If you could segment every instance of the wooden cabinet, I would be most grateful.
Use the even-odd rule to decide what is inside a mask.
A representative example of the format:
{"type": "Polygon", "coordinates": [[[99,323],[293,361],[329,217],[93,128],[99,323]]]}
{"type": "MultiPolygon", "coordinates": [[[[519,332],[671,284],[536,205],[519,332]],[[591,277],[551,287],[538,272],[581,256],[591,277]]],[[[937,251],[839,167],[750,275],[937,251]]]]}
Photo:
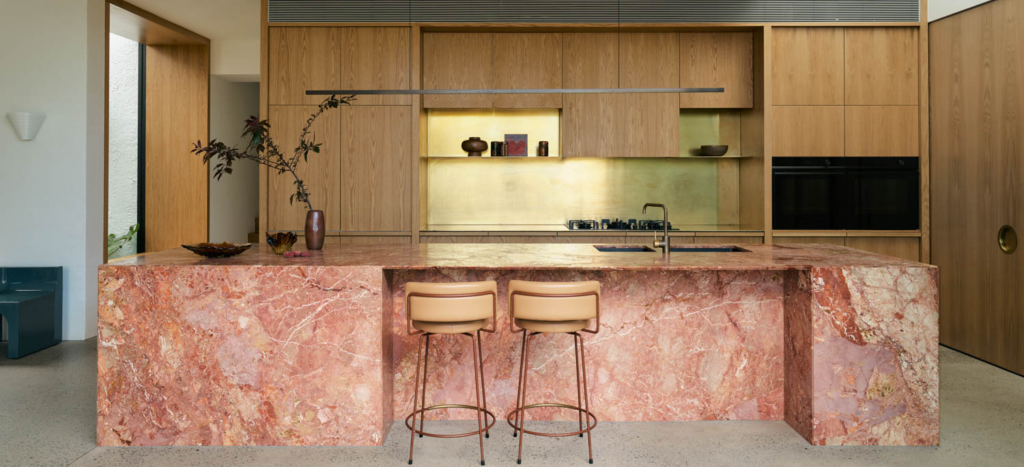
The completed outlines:
{"type": "Polygon", "coordinates": [[[562,80],[564,88],[619,88],[619,37],[617,33],[563,33],[563,76],[562,80]]]}
{"type": "MultiPolygon", "coordinates": [[[[445,33],[423,33],[423,89],[493,89],[493,33],[445,33]]],[[[424,95],[423,104],[425,108],[491,108],[493,98],[492,94],[437,94],[439,95],[424,95]]]]}
{"type": "Polygon", "coordinates": [[[626,238],[625,233],[618,235],[601,235],[579,234],[573,234],[559,233],[556,242],[560,244],[579,244],[602,245],[618,245],[625,244],[626,238]]]}
{"type": "MultiPolygon", "coordinates": [[[[341,70],[341,89],[362,89],[369,90],[408,89],[410,85],[410,29],[406,27],[346,27],[341,29],[341,46],[340,50],[341,70]]],[[[390,96],[358,95],[351,105],[411,105],[411,95],[390,96]]]]}
{"type": "Polygon", "coordinates": [[[820,27],[772,28],[773,43],[772,62],[772,81],[773,101],[774,105],[844,105],[844,32],[843,28],[820,27]]]}
{"type": "Polygon", "coordinates": [[[420,243],[429,243],[452,244],[458,243],[473,244],[479,244],[488,243],[488,237],[486,233],[480,234],[476,233],[467,235],[460,235],[453,232],[451,235],[423,235],[421,232],[420,239],[420,243]]]}
{"type": "MultiPolygon", "coordinates": [[[[622,106],[621,101],[613,94],[568,94],[563,97],[564,108],[563,113],[562,150],[564,156],[599,156],[614,157],[618,150],[616,143],[616,110],[622,106]]],[[[563,85],[568,88],[618,88],[619,36],[614,33],[564,33],[563,38],[564,45],[563,66],[563,85]]]]}
{"type": "Polygon", "coordinates": [[[774,106],[773,120],[774,156],[783,157],[844,157],[844,106],[774,106]]]}
{"type": "MultiPolygon", "coordinates": [[[[665,88],[678,87],[680,82],[679,75],[680,71],[679,64],[679,38],[678,33],[621,33],[620,38],[620,59],[619,70],[620,88],[665,88]]],[[[665,95],[669,100],[671,95],[665,95]]]]}
{"type": "Polygon", "coordinates": [[[917,28],[870,27],[866,28],[845,28],[845,105],[918,105],[919,81],[918,73],[919,63],[918,56],[919,44],[917,28]]]}
{"type": "MultiPolygon", "coordinates": [[[[497,33],[493,35],[494,47],[494,89],[562,89],[562,33],[497,33]]],[[[496,108],[562,108],[562,94],[495,94],[492,105],[496,108]]]]}
{"type": "Polygon", "coordinates": [[[920,239],[916,237],[846,237],[846,246],[853,248],[883,255],[896,257],[913,261],[920,261],[920,239]]]}
{"type": "Polygon", "coordinates": [[[622,129],[619,117],[622,108],[626,107],[626,99],[624,94],[569,94],[564,96],[564,107],[562,117],[562,153],[564,157],[618,157],[625,142],[619,137],[622,129]]]}
{"type": "Polygon", "coordinates": [[[789,236],[781,236],[776,233],[772,238],[772,242],[775,244],[789,245],[787,244],[823,244],[841,246],[846,246],[846,236],[805,236],[801,237],[789,236]]]}
{"type": "Polygon", "coordinates": [[[275,27],[269,29],[269,66],[269,104],[278,105],[320,104],[326,96],[305,96],[306,90],[325,89],[342,89],[342,53],[343,33],[342,28],[328,27],[275,27]]]}
{"type": "MultiPolygon", "coordinates": [[[[322,114],[310,130],[316,134],[316,141],[322,144],[319,153],[310,154],[307,161],[299,163],[297,174],[306,184],[313,208],[325,211],[327,231],[338,231],[340,226],[341,176],[341,129],[342,113],[336,109],[322,114]]],[[[288,202],[295,190],[294,179],[290,173],[279,174],[275,171],[268,171],[268,229],[272,231],[281,230],[304,231],[307,207],[299,201],[288,202]]],[[[282,106],[270,105],[269,118],[272,123],[271,135],[286,157],[290,157],[294,148],[298,146],[298,137],[308,118],[318,109],[314,106],[282,106]]]]}
{"type": "Polygon", "coordinates": [[[402,106],[364,106],[360,107],[342,107],[341,112],[341,218],[340,229],[346,231],[411,231],[411,144],[410,140],[411,108],[402,106]]]}
{"type": "Polygon", "coordinates": [[[680,87],[722,87],[726,90],[722,93],[694,93],[680,94],[680,108],[753,108],[753,34],[748,32],[736,33],[680,33],[680,87]]]}
{"type": "Polygon", "coordinates": [[[556,234],[553,232],[549,234],[515,233],[510,233],[497,235],[493,234],[489,235],[488,239],[488,243],[527,243],[548,244],[552,244],[556,243],[556,234]]]}
{"type": "MultiPolygon", "coordinates": [[[[635,245],[640,245],[653,246],[656,234],[660,240],[660,234],[654,232],[646,233],[628,233],[624,244],[635,245]]],[[[670,242],[672,246],[686,245],[690,245],[694,244],[694,238],[692,232],[681,234],[677,232],[670,232],[670,242]]]]}
{"type": "Polygon", "coordinates": [[[411,236],[393,236],[371,235],[347,235],[343,236],[334,236],[326,238],[325,245],[332,246],[337,246],[351,244],[407,244],[411,243],[411,236]]]}
{"type": "Polygon", "coordinates": [[[882,156],[899,157],[919,157],[919,111],[917,106],[846,106],[845,111],[845,156],[852,157],[882,156]]]}
{"type": "Polygon", "coordinates": [[[716,236],[703,236],[699,235],[694,238],[694,244],[710,244],[731,245],[754,244],[761,244],[765,241],[763,236],[730,236],[726,235],[716,236]]]}

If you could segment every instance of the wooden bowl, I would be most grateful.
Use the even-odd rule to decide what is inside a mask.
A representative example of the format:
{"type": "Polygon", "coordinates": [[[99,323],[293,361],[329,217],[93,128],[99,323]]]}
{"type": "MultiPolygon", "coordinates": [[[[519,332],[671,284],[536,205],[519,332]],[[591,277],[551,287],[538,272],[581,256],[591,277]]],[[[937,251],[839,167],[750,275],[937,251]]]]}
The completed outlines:
{"type": "Polygon", "coordinates": [[[728,151],[729,145],[702,145],[701,150],[699,154],[702,156],[713,157],[719,157],[725,155],[728,151]]]}
{"type": "Polygon", "coordinates": [[[212,258],[229,257],[237,255],[249,249],[252,245],[248,243],[244,244],[236,244],[227,242],[219,243],[211,243],[205,242],[191,245],[180,245],[185,249],[205,257],[212,258]]]}

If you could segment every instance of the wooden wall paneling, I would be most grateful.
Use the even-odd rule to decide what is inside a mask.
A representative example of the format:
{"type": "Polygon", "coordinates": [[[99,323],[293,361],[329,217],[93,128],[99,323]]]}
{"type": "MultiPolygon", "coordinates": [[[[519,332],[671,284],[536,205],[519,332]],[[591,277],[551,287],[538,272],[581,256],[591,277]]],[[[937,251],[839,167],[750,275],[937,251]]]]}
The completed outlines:
{"type": "MultiPolygon", "coordinates": [[[[563,76],[562,69],[562,33],[494,33],[494,89],[561,89],[563,76]]],[[[562,94],[495,94],[492,105],[496,108],[562,108],[562,94]]]]}
{"type": "Polygon", "coordinates": [[[727,32],[721,33],[685,32],[680,34],[680,87],[725,87],[724,93],[689,93],[680,95],[680,108],[750,108],[754,106],[753,77],[753,34],[748,32],[727,32]]]}
{"type": "Polygon", "coordinates": [[[917,106],[846,106],[845,111],[845,155],[849,157],[916,157],[920,155],[919,146],[919,111],[917,106]]]}
{"type": "Polygon", "coordinates": [[[309,104],[316,105],[323,101],[325,96],[305,95],[306,90],[323,89],[342,89],[342,28],[324,27],[272,27],[269,32],[269,104],[274,105],[292,105],[309,104]]]}
{"type": "MultiPolygon", "coordinates": [[[[410,89],[410,27],[346,27],[341,29],[341,89],[366,89],[373,90],[410,89]]],[[[358,95],[351,105],[410,105],[412,96],[406,95],[384,96],[372,95],[358,95]]]]}
{"type": "MultiPolygon", "coordinates": [[[[268,0],[261,0],[260,50],[260,119],[265,120],[269,118],[269,51],[268,0]]],[[[269,209],[268,199],[269,193],[269,171],[264,165],[260,164],[258,173],[259,181],[259,214],[256,233],[260,239],[268,229],[269,209]]]]}
{"type": "Polygon", "coordinates": [[[778,157],[843,157],[845,152],[844,144],[844,106],[773,106],[773,138],[772,155],[778,157]]]}
{"type": "Polygon", "coordinates": [[[916,261],[920,261],[920,239],[913,237],[846,237],[846,246],[857,249],[879,254],[901,258],[916,261]]]}
{"type": "Polygon", "coordinates": [[[918,28],[870,27],[872,28],[845,28],[845,105],[918,105],[918,48],[918,28]]]}
{"type": "Polygon", "coordinates": [[[614,245],[624,244],[626,241],[626,237],[625,233],[618,235],[576,235],[560,233],[557,236],[556,243],[563,244],[580,244],[603,245],[607,244],[614,245]]]}
{"type": "Polygon", "coordinates": [[[481,244],[488,243],[488,236],[485,231],[484,233],[476,233],[469,235],[421,235],[420,239],[420,243],[458,244],[464,243],[469,244],[481,244]]]}
{"type": "Polygon", "coordinates": [[[930,148],[929,135],[930,131],[929,66],[929,30],[927,0],[921,2],[920,24],[918,37],[919,81],[919,126],[921,186],[920,190],[921,196],[921,261],[927,263],[931,262],[930,247],[931,243],[930,234],[931,212],[930,195],[930,148]]]}
{"type": "Polygon", "coordinates": [[[752,236],[748,235],[738,236],[734,236],[726,234],[716,235],[710,234],[708,235],[697,235],[694,239],[694,244],[722,244],[726,245],[749,244],[763,244],[763,235],[752,236]]]}
{"type": "Polygon", "coordinates": [[[152,252],[178,247],[182,244],[208,241],[209,182],[209,170],[200,157],[189,153],[196,141],[208,141],[209,134],[209,47],[205,45],[147,45],[146,76],[146,136],[145,251],[152,252]]]}
{"type": "Polygon", "coordinates": [[[515,233],[507,233],[495,234],[491,233],[488,238],[488,243],[509,243],[513,244],[522,243],[553,244],[557,242],[555,233],[545,234],[515,233]]]}
{"type": "MultiPolygon", "coordinates": [[[[451,33],[431,32],[423,34],[423,57],[422,64],[424,89],[493,89],[493,33],[451,33]]],[[[493,94],[457,95],[445,95],[424,95],[424,108],[492,108],[493,94]]]]}
{"type": "Polygon", "coordinates": [[[843,57],[844,49],[844,29],[837,27],[772,27],[773,42],[772,67],[773,104],[778,105],[842,105],[844,101],[843,93],[844,67],[843,57]]]}
{"type": "Polygon", "coordinates": [[[765,229],[765,204],[766,200],[765,181],[766,162],[769,162],[765,152],[766,145],[765,114],[770,105],[766,102],[765,85],[765,67],[766,59],[764,51],[764,29],[752,33],[752,107],[741,112],[740,118],[741,158],[739,162],[739,223],[743,228],[758,229],[765,229]]]}
{"type": "Polygon", "coordinates": [[[996,246],[999,226],[1008,224],[1020,231],[1024,216],[1023,163],[1019,149],[1024,145],[1019,116],[1024,112],[1024,95],[1017,90],[1024,77],[1024,63],[1020,59],[1020,50],[1024,43],[1024,31],[1018,26],[1024,17],[1024,2],[994,1],[930,24],[930,32],[931,178],[931,261],[940,268],[940,340],[943,344],[1024,375],[1024,311],[1021,285],[1024,257],[1021,250],[1007,256],[996,246]]]}
{"type": "Polygon", "coordinates": [[[785,236],[775,235],[773,238],[773,244],[824,244],[842,246],[846,246],[846,240],[845,236],[807,236],[803,237],[791,236],[785,236]]]}
{"type": "MultiPolygon", "coordinates": [[[[772,177],[771,164],[774,153],[773,123],[775,118],[773,105],[774,93],[773,74],[770,70],[774,70],[774,28],[770,25],[765,25],[761,31],[761,36],[755,35],[755,47],[762,52],[760,58],[755,52],[755,73],[763,73],[762,82],[755,81],[755,93],[759,88],[759,83],[763,88],[764,95],[762,99],[755,96],[755,105],[763,105],[763,121],[760,127],[764,133],[763,138],[763,161],[762,168],[763,192],[763,211],[765,242],[771,244],[773,240],[772,207],[772,177]],[[763,65],[757,65],[758,57],[763,60],[763,65]]],[[[745,140],[744,147],[748,144],[745,140]]]]}
{"type": "Polygon", "coordinates": [[[349,244],[411,244],[411,236],[375,235],[360,235],[354,236],[350,235],[329,237],[325,244],[331,246],[337,246],[349,244]]]}
{"type": "Polygon", "coordinates": [[[341,231],[411,231],[411,173],[410,165],[411,109],[403,106],[342,107],[341,132],[341,231]]]}
{"type": "MultiPolygon", "coordinates": [[[[411,163],[410,180],[411,184],[410,203],[410,208],[411,243],[416,244],[420,243],[420,231],[425,225],[427,217],[427,204],[426,191],[427,187],[426,142],[426,112],[422,106],[422,96],[411,96],[411,115],[410,150],[409,155],[411,163]]],[[[419,26],[414,25],[410,26],[410,38],[411,48],[409,56],[410,68],[410,88],[419,90],[422,86],[422,33],[419,26]]]]}
{"type": "MultiPolygon", "coordinates": [[[[562,153],[564,157],[585,156],[601,156],[614,157],[621,142],[615,140],[615,122],[614,117],[616,105],[615,94],[568,94],[563,96],[562,131],[562,153]]],[[[617,33],[563,33],[563,86],[567,88],[618,88],[619,45],[617,33]]]]}
{"type": "MultiPolygon", "coordinates": [[[[342,114],[341,109],[332,109],[321,115],[311,129],[315,141],[321,143],[320,153],[310,153],[307,161],[300,162],[296,174],[305,182],[313,208],[324,211],[327,231],[339,231],[341,223],[341,128],[342,114]]],[[[267,229],[273,231],[288,230],[303,233],[307,209],[305,204],[297,201],[290,202],[290,197],[295,191],[294,178],[288,173],[280,174],[271,169],[268,182],[268,216],[267,229]]],[[[298,137],[308,118],[317,110],[317,106],[290,106],[270,105],[269,118],[272,123],[271,134],[287,159],[298,145],[298,137]]]]}

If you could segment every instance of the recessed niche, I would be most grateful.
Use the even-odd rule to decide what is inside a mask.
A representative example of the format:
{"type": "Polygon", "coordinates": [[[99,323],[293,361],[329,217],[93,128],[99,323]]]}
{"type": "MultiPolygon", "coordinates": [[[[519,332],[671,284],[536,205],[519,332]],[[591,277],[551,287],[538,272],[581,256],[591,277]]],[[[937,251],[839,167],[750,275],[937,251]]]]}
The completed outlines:
{"type": "Polygon", "coordinates": [[[741,157],[742,152],[741,143],[741,111],[719,110],[695,110],[685,109],[680,111],[679,123],[680,131],[680,157],[706,157],[700,155],[700,146],[705,145],[728,145],[729,149],[725,155],[719,157],[732,158],[741,157]]]}
{"type": "MultiPolygon", "coordinates": [[[[466,152],[461,149],[462,142],[472,136],[477,136],[489,143],[493,141],[504,141],[505,134],[527,134],[528,157],[536,157],[538,143],[546,140],[549,144],[549,157],[560,157],[560,109],[427,109],[426,143],[427,147],[426,156],[430,158],[468,158],[466,152]]],[[[490,148],[482,154],[484,158],[490,157],[490,148]]]]}

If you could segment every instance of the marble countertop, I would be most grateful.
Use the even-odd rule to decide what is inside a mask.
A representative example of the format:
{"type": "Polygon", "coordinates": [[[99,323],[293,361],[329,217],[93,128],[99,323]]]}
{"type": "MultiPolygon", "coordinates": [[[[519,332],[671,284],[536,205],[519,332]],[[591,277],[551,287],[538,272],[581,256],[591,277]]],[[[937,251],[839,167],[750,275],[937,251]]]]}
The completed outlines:
{"type": "MultiPolygon", "coordinates": [[[[477,269],[524,268],[539,269],[579,269],[588,270],[613,269],[781,270],[820,267],[913,267],[930,268],[934,266],[834,245],[739,245],[748,252],[673,252],[668,260],[664,260],[660,252],[600,252],[591,245],[583,244],[431,244],[409,245],[345,245],[312,252],[310,257],[288,258],[272,254],[268,246],[261,244],[236,257],[212,259],[204,258],[181,248],[146,254],[112,261],[100,268],[151,266],[363,266],[404,269],[460,268],[477,269]]],[[[712,245],[680,245],[707,247],[712,245]]]]}

